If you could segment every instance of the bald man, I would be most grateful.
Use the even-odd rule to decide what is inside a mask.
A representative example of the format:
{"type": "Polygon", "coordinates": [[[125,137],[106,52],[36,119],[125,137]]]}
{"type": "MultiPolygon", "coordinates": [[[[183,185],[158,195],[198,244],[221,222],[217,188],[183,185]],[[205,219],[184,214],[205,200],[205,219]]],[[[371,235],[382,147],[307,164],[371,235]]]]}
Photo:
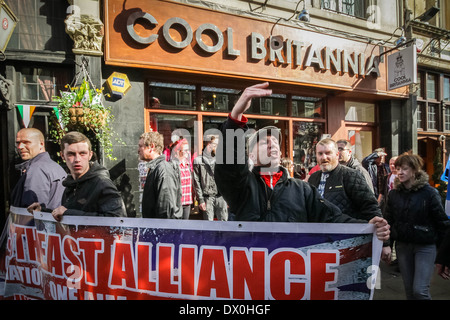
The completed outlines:
{"type": "Polygon", "coordinates": [[[15,167],[20,170],[21,176],[11,194],[11,206],[26,208],[33,203],[38,202],[44,207],[52,209],[60,206],[64,188],[61,183],[65,178],[67,174],[61,166],[50,158],[49,154],[45,149],[45,141],[42,132],[34,128],[26,128],[18,131],[16,138],[16,147],[19,154],[24,161],[15,167]]]}

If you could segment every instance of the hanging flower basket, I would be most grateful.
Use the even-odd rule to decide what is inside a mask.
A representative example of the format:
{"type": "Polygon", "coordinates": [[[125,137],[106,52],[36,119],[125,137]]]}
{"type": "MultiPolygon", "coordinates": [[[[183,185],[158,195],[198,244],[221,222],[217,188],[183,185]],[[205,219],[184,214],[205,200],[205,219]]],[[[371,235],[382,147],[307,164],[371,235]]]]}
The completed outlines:
{"type": "Polygon", "coordinates": [[[83,107],[84,106],[73,106],[69,108],[69,122],[68,127],[76,128],[80,126],[88,126],[92,129],[95,129],[98,125],[101,129],[101,127],[105,127],[108,116],[108,110],[101,110],[93,111],[83,107]]]}
{"type": "Polygon", "coordinates": [[[68,91],[61,91],[59,96],[54,96],[53,101],[58,102],[57,110],[55,110],[55,116],[53,120],[54,130],[51,130],[51,135],[60,142],[61,138],[69,131],[79,131],[85,133],[91,133],[95,138],[100,143],[107,158],[111,160],[116,160],[112,155],[112,132],[110,125],[113,119],[110,108],[104,107],[102,101],[103,96],[102,91],[93,87],[85,77],[82,81],[80,86],[74,88],[67,84],[68,91]]]}

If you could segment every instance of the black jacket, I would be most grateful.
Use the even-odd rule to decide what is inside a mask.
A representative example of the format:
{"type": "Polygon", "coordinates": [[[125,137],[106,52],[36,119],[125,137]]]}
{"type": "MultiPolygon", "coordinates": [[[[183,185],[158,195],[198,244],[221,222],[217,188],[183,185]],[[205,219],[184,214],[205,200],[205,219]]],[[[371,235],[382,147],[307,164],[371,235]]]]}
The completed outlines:
{"type": "Polygon", "coordinates": [[[437,243],[439,239],[442,239],[450,221],[446,215],[442,204],[440,196],[435,188],[431,187],[428,183],[428,176],[425,172],[420,171],[416,180],[412,187],[408,189],[396,178],[393,189],[389,192],[385,214],[388,221],[391,226],[391,238],[398,241],[422,244],[430,244],[437,243]]]}
{"type": "Polygon", "coordinates": [[[142,205],[142,218],[177,219],[182,218],[181,191],[181,185],[179,171],[173,163],[165,161],[165,155],[162,155],[149,162],[149,171],[146,180],[143,192],[142,205]]]}
{"type": "MultiPolygon", "coordinates": [[[[338,207],[345,214],[358,219],[363,219],[367,221],[371,220],[373,217],[382,215],[375,196],[361,172],[339,164],[333,171],[329,172],[329,176],[326,181],[324,194],[323,197],[338,207]]],[[[320,170],[313,173],[308,180],[310,184],[317,188],[320,182],[322,171],[320,170]]]]}
{"type": "Polygon", "coordinates": [[[372,179],[369,173],[362,165],[358,160],[352,156],[349,161],[345,164],[346,166],[361,172],[369,186],[369,187],[373,193],[374,191],[372,181],[372,179]]]}
{"type": "Polygon", "coordinates": [[[235,130],[240,128],[233,120],[229,119],[222,126],[223,138],[220,139],[216,155],[215,178],[219,191],[229,206],[229,211],[236,215],[236,220],[243,221],[299,222],[364,222],[342,214],[338,208],[321,197],[316,189],[303,181],[290,177],[285,169],[280,167],[283,173],[273,190],[268,187],[259,174],[259,170],[257,166],[250,172],[245,152],[239,148],[245,149],[243,132],[237,133],[233,146],[227,146],[228,139],[227,134],[232,134],[235,130]],[[233,159],[228,156],[233,154],[233,159]]]}
{"type": "Polygon", "coordinates": [[[108,170],[96,162],[91,162],[89,170],[82,176],[75,181],[70,174],[62,183],[66,188],[63,195],[62,201],[62,205],[68,209],[63,215],[82,216],[97,216],[120,217],[126,217],[125,207],[119,191],[109,177],[108,170]]]}
{"type": "Polygon", "coordinates": [[[366,169],[370,176],[372,181],[373,189],[374,193],[377,198],[381,194],[385,196],[382,192],[384,191],[383,187],[386,183],[387,176],[390,172],[389,165],[382,163],[379,167],[376,163],[376,159],[378,158],[378,153],[373,153],[366,157],[362,161],[362,166],[366,169]],[[378,175],[381,175],[380,181],[378,178],[378,175]]]}

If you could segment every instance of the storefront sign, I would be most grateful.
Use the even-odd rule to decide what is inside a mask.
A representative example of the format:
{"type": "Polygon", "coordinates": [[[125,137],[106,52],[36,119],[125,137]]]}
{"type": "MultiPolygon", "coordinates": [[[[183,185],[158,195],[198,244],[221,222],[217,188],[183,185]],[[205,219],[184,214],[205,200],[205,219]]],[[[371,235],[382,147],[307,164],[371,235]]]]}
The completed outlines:
{"type": "Polygon", "coordinates": [[[29,214],[26,209],[12,208],[0,252],[0,298],[11,299],[79,300],[172,299],[226,299],[287,300],[371,299],[375,288],[382,243],[376,237],[374,224],[269,223],[259,222],[168,220],[133,218],[78,217],[67,216],[57,223],[48,212],[29,214]]]}
{"type": "MultiPolygon", "coordinates": [[[[378,64],[373,54],[367,60],[365,54],[338,48],[332,48],[328,46],[319,47],[314,44],[292,39],[283,40],[282,36],[270,37],[266,39],[263,35],[257,32],[252,32],[250,36],[249,48],[242,48],[250,53],[250,58],[256,61],[265,60],[285,66],[302,67],[317,67],[321,70],[334,70],[341,73],[349,73],[366,76],[372,73],[379,77],[378,64]]],[[[228,26],[225,33],[227,39],[225,43],[223,33],[216,25],[209,23],[203,23],[195,32],[195,42],[200,48],[199,55],[206,53],[214,53],[226,49],[229,56],[239,56],[242,50],[234,48],[233,35],[234,29],[228,26]],[[207,33],[217,40],[215,44],[209,45],[203,40],[202,36],[207,33]]],[[[188,22],[181,18],[175,17],[167,20],[162,27],[162,35],[165,42],[173,49],[183,49],[193,44],[194,32],[188,22]],[[177,28],[184,36],[179,42],[170,35],[170,30],[177,28]]],[[[133,28],[138,19],[144,19],[155,27],[159,22],[149,13],[130,15],[127,22],[127,30],[129,34],[137,43],[145,45],[153,44],[159,37],[156,29],[154,34],[145,38],[138,35],[133,28]]]]}
{"type": "Polygon", "coordinates": [[[243,78],[261,79],[278,82],[302,84],[322,88],[330,88],[393,95],[405,94],[402,92],[387,92],[387,81],[386,64],[381,62],[377,58],[379,51],[377,46],[349,37],[340,37],[318,32],[295,26],[282,21],[277,23],[242,15],[218,11],[171,1],[141,0],[128,0],[123,8],[124,3],[120,0],[105,0],[106,63],[112,65],[175,71],[180,72],[243,78]]]}
{"type": "Polygon", "coordinates": [[[0,19],[1,23],[0,36],[0,51],[3,52],[5,51],[8,43],[17,23],[17,18],[11,10],[4,1],[0,1],[0,19]]]}
{"type": "Polygon", "coordinates": [[[406,48],[388,56],[388,86],[389,90],[391,90],[412,84],[417,82],[417,51],[415,45],[411,45],[410,47],[406,48]]]}

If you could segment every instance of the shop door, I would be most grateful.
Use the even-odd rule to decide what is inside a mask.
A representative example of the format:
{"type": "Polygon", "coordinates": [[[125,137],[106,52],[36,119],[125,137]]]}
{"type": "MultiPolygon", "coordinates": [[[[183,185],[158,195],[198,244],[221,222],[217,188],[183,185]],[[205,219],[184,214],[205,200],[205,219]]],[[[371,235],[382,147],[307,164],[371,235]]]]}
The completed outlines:
{"type": "Polygon", "coordinates": [[[352,148],[352,155],[356,158],[361,162],[366,157],[372,153],[373,149],[373,132],[370,130],[366,130],[348,129],[348,135],[347,139],[351,142],[352,148]]]}

